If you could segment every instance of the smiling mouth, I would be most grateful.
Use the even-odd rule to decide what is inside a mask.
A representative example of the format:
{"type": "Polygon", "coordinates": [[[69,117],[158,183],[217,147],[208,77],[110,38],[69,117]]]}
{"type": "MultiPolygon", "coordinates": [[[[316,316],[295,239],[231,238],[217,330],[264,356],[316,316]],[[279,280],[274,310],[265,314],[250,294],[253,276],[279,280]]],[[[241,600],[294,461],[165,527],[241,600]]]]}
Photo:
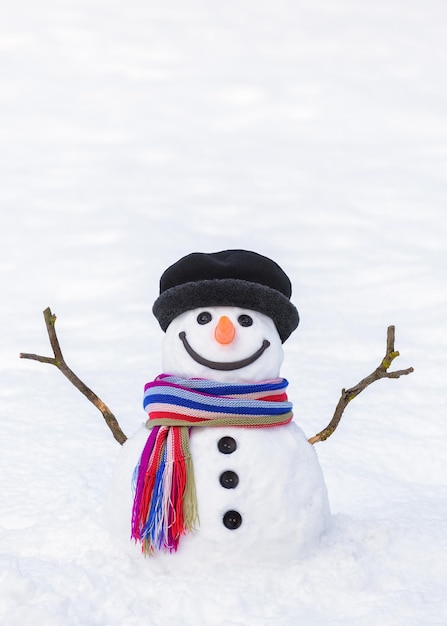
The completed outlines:
{"type": "Polygon", "coordinates": [[[196,352],[190,345],[186,337],[186,333],[183,331],[179,333],[179,337],[183,343],[186,350],[193,360],[211,369],[227,371],[239,369],[246,367],[256,361],[271,344],[268,340],[264,339],[261,347],[257,351],[247,358],[238,361],[228,362],[220,362],[208,360],[196,352]]]}

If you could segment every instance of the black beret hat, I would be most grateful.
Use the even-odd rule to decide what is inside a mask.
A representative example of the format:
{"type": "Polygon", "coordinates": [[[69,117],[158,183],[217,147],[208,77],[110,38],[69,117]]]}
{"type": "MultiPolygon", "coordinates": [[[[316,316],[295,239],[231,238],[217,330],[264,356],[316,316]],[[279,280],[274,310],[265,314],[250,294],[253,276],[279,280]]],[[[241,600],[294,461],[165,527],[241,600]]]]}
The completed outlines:
{"type": "Polygon", "coordinates": [[[234,306],[260,312],[270,317],[274,322],[283,343],[298,325],[299,321],[298,311],[290,301],[292,288],[288,277],[278,264],[266,257],[254,252],[243,250],[225,250],[220,252],[210,253],[194,252],[182,258],[167,269],[160,278],[160,295],[153,305],[153,312],[164,332],[172,320],[185,311],[201,307],[222,306],[234,306]]]}

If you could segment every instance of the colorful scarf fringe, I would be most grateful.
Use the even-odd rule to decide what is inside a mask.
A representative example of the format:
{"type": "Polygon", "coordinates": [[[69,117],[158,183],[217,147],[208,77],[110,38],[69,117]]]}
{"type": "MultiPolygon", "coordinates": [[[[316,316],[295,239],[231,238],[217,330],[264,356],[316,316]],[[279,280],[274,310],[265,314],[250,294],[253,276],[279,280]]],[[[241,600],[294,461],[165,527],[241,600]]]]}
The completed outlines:
{"type": "Polygon", "coordinates": [[[150,556],[157,550],[175,552],[181,536],[196,528],[199,521],[192,460],[189,447],[190,428],[205,426],[269,427],[286,424],[292,420],[292,404],[288,402],[285,390],[288,384],[286,379],[278,379],[249,384],[229,384],[203,379],[186,379],[162,374],[153,381],[146,384],[143,405],[150,417],[146,424],[151,431],[134,473],[134,498],[131,535],[134,540],[141,542],[143,552],[150,556]]]}

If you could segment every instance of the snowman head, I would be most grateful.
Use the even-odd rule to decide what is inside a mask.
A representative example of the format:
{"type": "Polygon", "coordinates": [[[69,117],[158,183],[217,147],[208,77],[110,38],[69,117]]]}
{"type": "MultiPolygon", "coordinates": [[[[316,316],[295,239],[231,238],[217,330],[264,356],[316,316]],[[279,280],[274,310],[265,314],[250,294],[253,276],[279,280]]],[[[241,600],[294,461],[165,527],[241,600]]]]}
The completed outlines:
{"type": "Polygon", "coordinates": [[[198,377],[209,378],[224,382],[244,382],[277,378],[283,357],[282,344],[297,326],[299,321],[298,311],[290,301],[291,291],[290,281],[282,269],[271,259],[253,252],[242,250],[228,250],[215,253],[193,253],[181,259],[165,271],[160,280],[160,295],[154,304],[153,311],[166,335],[163,347],[163,367],[165,372],[187,378],[198,377]]]}

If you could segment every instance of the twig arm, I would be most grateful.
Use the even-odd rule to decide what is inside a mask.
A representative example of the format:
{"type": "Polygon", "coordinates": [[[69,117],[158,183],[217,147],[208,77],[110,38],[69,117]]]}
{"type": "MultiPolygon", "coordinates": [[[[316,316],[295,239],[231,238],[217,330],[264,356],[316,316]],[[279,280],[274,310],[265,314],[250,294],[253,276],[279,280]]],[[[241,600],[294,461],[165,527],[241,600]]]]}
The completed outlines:
{"type": "Polygon", "coordinates": [[[385,356],[380,364],[371,374],[349,389],[342,389],[341,395],[336,407],[332,418],[327,427],[307,441],[312,444],[325,440],[332,435],[339,423],[346,406],[367,387],[374,382],[382,378],[390,378],[395,379],[401,376],[410,374],[414,371],[412,367],[405,369],[392,372],[388,372],[388,369],[395,358],[399,356],[399,352],[395,350],[394,346],[395,338],[395,326],[389,326],[387,330],[386,352],[385,356]]]}
{"type": "Polygon", "coordinates": [[[69,381],[95,405],[102,414],[107,425],[118,443],[123,444],[127,439],[114,415],[103,401],[68,367],[63,356],[57,336],[55,328],[56,317],[48,307],[43,313],[50,342],[55,357],[47,357],[34,354],[24,353],[20,353],[20,358],[30,359],[56,366],[69,381]]]}
{"type": "Polygon", "coordinates": [[[54,358],[50,357],[46,357],[35,354],[27,353],[20,353],[19,356],[21,358],[39,361],[39,362],[46,363],[54,365],[56,365],[56,361],[54,358]]]}

